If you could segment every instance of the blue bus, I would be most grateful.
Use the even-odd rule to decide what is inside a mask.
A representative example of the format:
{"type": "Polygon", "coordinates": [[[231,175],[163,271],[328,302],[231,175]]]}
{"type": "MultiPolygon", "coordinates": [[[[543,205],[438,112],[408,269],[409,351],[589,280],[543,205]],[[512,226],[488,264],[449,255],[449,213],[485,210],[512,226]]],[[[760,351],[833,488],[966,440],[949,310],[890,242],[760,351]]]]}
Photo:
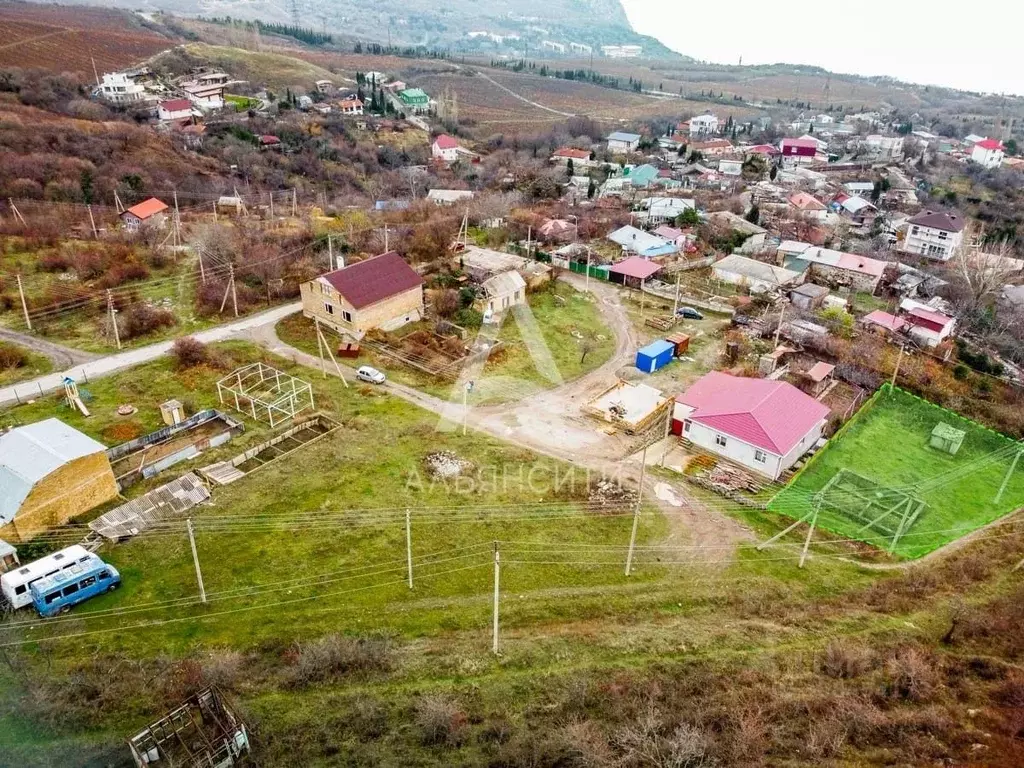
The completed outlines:
{"type": "Polygon", "coordinates": [[[90,554],[88,558],[79,561],[57,573],[35,581],[31,586],[32,602],[39,614],[45,618],[52,617],[100,593],[116,589],[122,580],[117,570],[94,554],[90,554]]]}

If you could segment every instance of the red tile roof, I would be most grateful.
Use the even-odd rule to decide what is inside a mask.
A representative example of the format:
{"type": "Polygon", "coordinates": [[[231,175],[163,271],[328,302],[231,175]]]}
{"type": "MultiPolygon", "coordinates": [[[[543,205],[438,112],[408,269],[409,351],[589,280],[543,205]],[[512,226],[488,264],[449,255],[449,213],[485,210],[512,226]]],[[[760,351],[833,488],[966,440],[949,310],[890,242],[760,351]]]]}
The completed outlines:
{"type": "Polygon", "coordinates": [[[652,262],[637,256],[634,256],[617,263],[610,268],[610,272],[623,275],[627,277],[642,279],[647,279],[662,269],[661,265],[652,262]]]}
{"type": "Polygon", "coordinates": [[[694,409],[688,418],[717,431],[780,456],[788,454],[820,422],[828,416],[830,409],[786,382],[761,379],[735,377],[714,370],[702,377],[685,392],[676,397],[677,402],[694,409]]]}
{"type": "Polygon", "coordinates": [[[870,313],[863,318],[863,323],[877,325],[894,332],[902,330],[907,324],[903,319],[881,310],[877,310],[870,313]]]}
{"type": "Polygon", "coordinates": [[[273,145],[280,144],[281,140],[277,136],[271,135],[262,135],[259,139],[260,144],[265,145],[273,145]]]}
{"type": "Polygon", "coordinates": [[[821,382],[834,371],[835,366],[821,361],[819,361],[806,372],[806,376],[816,383],[821,382]]]}
{"type": "Polygon", "coordinates": [[[907,311],[907,315],[937,324],[941,327],[944,327],[954,319],[940,312],[920,307],[914,307],[907,311]]]}
{"type": "Polygon", "coordinates": [[[1002,150],[1003,146],[1001,142],[995,139],[986,139],[977,143],[973,146],[989,150],[1002,150]]]}
{"type": "Polygon", "coordinates": [[[125,212],[133,215],[141,220],[147,219],[168,209],[167,205],[156,198],[151,198],[126,210],[125,212]]]}
{"type": "Polygon", "coordinates": [[[169,112],[176,112],[186,110],[191,110],[192,104],[188,99],[182,98],[177,99],[173,99],[160,102],[159,107],[169,112]]]}
{"type": "Polygon", "coordinates": [[[802,210],[813,210],[818,211],[825,210],[825,205],[811,195],[805,192],[797,192],[789,197],[789,202],[795,207],[802,210]]]}
{"type": "Polygon", "coordinates": [[[818,143],[816,139],[786,138],[782,140],[782,146],[788,146],[817,149],[818,143]]]}
{"type": "Polygon", "coordinates": [[[355,309],[363,308],[422,285],[424,281],[405,261],[397,252],[391,251],[323,275],[323,279],[327,280],[355,309]]]}
{"type": "Polygon", "coordinates": [[[762,144],[750,147],[745,150],[747,153],[754,154],[774,155],[778,154],[778,150],[774,146],[767,144],[762,144]]]}
{"type": "Polygon", "coordinates": [[[434,143],[440,150],[455,149],[459,147],[457,140],[446,134],[442,134],[436,138],[434,143]]]}
{"type": "Polygon", "coordinates": [[[586,160],[590,160],[590,153],[588,150],[564,147],[557,150],[554,154],[555,157],[569,158],[573,159],[586,160]]]}

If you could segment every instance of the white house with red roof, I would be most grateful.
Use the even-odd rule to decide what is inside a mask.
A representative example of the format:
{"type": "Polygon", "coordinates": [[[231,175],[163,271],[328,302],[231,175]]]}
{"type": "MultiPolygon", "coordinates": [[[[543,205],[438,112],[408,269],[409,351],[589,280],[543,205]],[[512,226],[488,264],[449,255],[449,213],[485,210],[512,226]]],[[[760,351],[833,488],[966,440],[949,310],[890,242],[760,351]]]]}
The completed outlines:
{"type": "Polygon", "coordinates": [[[713,370],[675,398],[672,426],[674,433],[688,439],[692,444],[775,480],[809,450],[822,437],[830,409],[792,385],[782,381],[736,377],[713,370]]]}
{"type": "Polygon", "coordinates": [[[953,334],[956,322],[955,318],[930,305],[907,298],[901,302],[900,307],[902,318],[906,324],[906,331],[909,336],[923,346],[934,347],[953,334]]]}
{"type": "Polygon", "coordinates": [[[819,150],[818,140],[813,138],[783,138],[780,143],[779,149],[784,165],[788,167],[795,165],[812,163],[816,160],[819,150]]]}
{"type": "Polygon", "coordinates": [[[432,157],[441,159],[447,163],[452,163],[458,160],[460,146],[456,139],[446,134],[442,134],[435,139],[431,147],[432,157]]]}
{"type": "Polygon", "coordinates": [[[970,156],[972,161],[977,163],[988,169],[999,167],[1005,156],[1005,151],[1001,142],[995,139],[988,138],[974,144],[970,156]]]}
{"type": "Polygon", "coordinates": [[[192,116],[193,106],[190,100],[185,98],[177,98],[159,102],[158,107],[158,118],[162,121],[170,121],[190,119],[192,116]]]}
{"type": "Polygon", "coordinates": [[[136,232],[144,226],[164,226],[166,222],[166,214],[168,207],[165,203],[156,198],[150,198],[124,211],[120,216],[126,230],[130,232],[136,232]]]}
{"type": "Polygon", "coordinates": [[[591,150],[568,147],[561,147],[551,156],[551,162],[563,165],[567,165],[571,159],[574,169],[579,169],[588,168],[597,165],[597,161],[591,160],[591,150]]]}

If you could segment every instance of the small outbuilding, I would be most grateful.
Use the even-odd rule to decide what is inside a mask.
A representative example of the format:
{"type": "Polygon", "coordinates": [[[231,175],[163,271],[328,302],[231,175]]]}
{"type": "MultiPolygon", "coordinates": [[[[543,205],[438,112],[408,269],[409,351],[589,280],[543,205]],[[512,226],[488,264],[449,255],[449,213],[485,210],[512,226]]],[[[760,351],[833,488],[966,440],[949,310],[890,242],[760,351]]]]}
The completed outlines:
{"type": "Polygon", "coordinates": [[[638,350],[635,364],[638,369],[645,373],[652,373],[671,362],[676,346],[672,343],[663,339],[659,339],[638,350]]]}
{"type": "Polygon", "coordinates": [[[6,539],[18,542],[27,540],[115,497],[118,489],[105,446],[56,418],[51,418],[35,423],[15,428],[0,436],[0,533],[6,539]]]}
{"type": "Polygon", "coordinates": [[[821,307],[829,293],[829,288],[811,283],[805,283],[790,291],[790,299],[794,307],[802,311],[811,311],[821,307]]]}
{"type": "Polygon", "coordinates": [[[929,442],[930,446],[951,455],[956,455],[961,448],[966,432],[958,429],[944,422],[941,422],[936,425],[931,434],[929,442]]]}

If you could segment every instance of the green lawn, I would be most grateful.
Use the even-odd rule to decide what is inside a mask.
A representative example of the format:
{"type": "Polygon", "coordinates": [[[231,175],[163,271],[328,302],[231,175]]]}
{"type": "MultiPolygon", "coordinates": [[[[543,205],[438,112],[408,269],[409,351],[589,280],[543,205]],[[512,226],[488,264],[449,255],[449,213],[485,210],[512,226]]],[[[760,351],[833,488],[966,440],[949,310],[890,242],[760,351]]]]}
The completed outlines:
{"type": "MultiPolygon", "coordinates": [[[[529,307],[543,341],[543,347],[550,355],[558,374],[553,380],[545,376],[536,364],[524,339],[524,330],[511,314],[500,328],[499,338],[504,346],[489,358],[469,400],[471,404],[479,405],[513,401],[583,375],[601,366],[611,358],[615,347],[614,335],[603,322],[596,304],[589,296],[559,281],[551,290],[540,290],[529,295],[529,307]],[[591,347],[584,358],[583,352],[585,344],[591,347]]],[[[347,362],[354,365],[369,364],[382,370],[394,380],[441,398],[451,398],[453,383],[399,363],[364,346],[359,359],[347,362]]],[[[278,336],[287,343],[310,354],[317,355],[317,344],[311,321],[293,314],[277,325],[278,336]]],[[[404,335],[413,329],[407,326],[396,333],[404,335]]]]}
{"type": "Polygon", "coordinates": [[[53,370],[53,365],[49,358],[44,355],[33,352],[10,342],[0,341],[0,352],[5,348],[21,349],[25,356],[24,364],[5,368],[0,364],[0,386],[6,386],[47,374],[53,370]]]}
{"type": "MultiPolygon", "coordinates": [[[[812,495],[824,488],[840,469],[850,470],[884,487],[876,498],[883,511],[900,497],[888,489],[896,489],[926,502],[921,515],[898,543],[894,554],[907,558],[918,558],[1024,505],[1024,461],[1016,467],[998,504],[994,500],[1014,458],[1015,441],[903,391],[885,386],[770,504],[771,510],[797,519],[812,509],[812,495]],[[941,421],[967,433],[959,452],[954,456],[929,446],[930,433],[941,421]]],[[[887,549],[888,541],[863,529],[863,523],[843,514],[823,509],[816,524],[843,537],[859,539],[887,549]]],[[[855,503],[846,503],[848,509],[860,506],[855,503]]]]}

